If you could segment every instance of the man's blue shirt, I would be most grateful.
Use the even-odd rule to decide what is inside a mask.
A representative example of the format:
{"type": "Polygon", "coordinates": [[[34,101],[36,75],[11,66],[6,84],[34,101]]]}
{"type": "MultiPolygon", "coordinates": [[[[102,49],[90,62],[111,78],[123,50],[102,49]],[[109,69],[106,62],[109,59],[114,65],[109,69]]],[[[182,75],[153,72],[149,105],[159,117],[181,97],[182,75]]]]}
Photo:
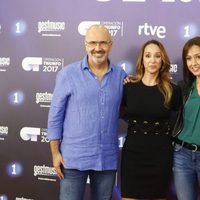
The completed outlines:
{"type": "Polygon", "coordinates": [[[60,149],[62,155],[65,163],[64,167],[66,168],[82,170],[104,170],[117,169],[118,157],[118,119],[123,87],[123,80],[126,74],[121,68],[110,63],[108,70],[101,81],[90,71],[86,56],[83,60],[69,65],[65,67],[58,73],[48,118],[48,137],[51,141],[56,139],[61,140],[60,149]]]}

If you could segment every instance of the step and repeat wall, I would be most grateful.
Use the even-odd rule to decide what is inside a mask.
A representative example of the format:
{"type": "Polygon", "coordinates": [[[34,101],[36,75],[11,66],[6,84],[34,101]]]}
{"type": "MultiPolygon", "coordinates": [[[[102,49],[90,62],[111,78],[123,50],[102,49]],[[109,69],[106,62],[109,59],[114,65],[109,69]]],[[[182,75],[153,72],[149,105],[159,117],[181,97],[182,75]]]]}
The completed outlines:
{"type": "MultiPolygon", "coordinates": [[[[59,181],[55,175],[55,171],[52,165],[49,143],[46,135],[47,131],[47,118],[52,96],[56,75],[66,64],[82,59],[85,55],[84,36],[89,26],[93,24],[102,24],[108,28],[113,38],[114,43],[110,58],[113,62],[120,66],[128,73],[134,73],[134,69],[139,50],[143,43],[151,39],[157,39],[164,44],[171,60],[171,75],[173,79],[180,80],[182,76],[181,54],[184,43],[190,38],[200,34],[200,0],[84,0],[13,0],[0,0],[0,200],[57,200],[59,192],[59,181]]],[[[119,119],[119,147],[121,150],[126,132],[126,124],[119,119]]],[[[120,200],[120,176],[117,175],[116,185],[113,192],[113,200],[120,200]]],[[[174,186],[172,181],[169,191],[169,200],[175,200],[176,196],[174,186]]],[[[89,188],[87,185],[85,199],[89,199],[89,188]]]]}

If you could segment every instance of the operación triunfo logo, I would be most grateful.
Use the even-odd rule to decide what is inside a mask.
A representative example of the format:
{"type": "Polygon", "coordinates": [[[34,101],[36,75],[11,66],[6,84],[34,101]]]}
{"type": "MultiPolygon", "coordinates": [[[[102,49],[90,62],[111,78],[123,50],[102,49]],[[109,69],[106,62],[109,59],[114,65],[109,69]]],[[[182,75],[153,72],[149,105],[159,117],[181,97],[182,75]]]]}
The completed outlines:
{"type": "Polygon", "coordinates": [[[100,24],[106,27],[109,31],[111,35],[112,36],[114,37],[118,35],[121,36],[123,36],[123,22],[116,21],[110,22],[112,21],[83,21],[79,24],[78,29],[79,33],[84,36],[86,33],[89,27],[96,24],[100,24]]]}
{"type": "Polygon", "coordinates": [[[6,126],[0,126],[0,140],[5,140],[5,138],[8,134],[8,127],[6,126]]]}
{"type": "Polygon", "coordinates": [[[54,167],[50,167],[45,165],[40,166],[42,165],[34,165],[34,176],[38,178],[38,180],[52,181],[56,181],[56,171],[54,167]]]}
{"type": "Polygon", "coordinates": [[[10,57],[0,57],[0,71],[5,71],[3,72],[7,71],[7,68],[10,64],[10,57]]]}
{"type": "Polygon", "coordinates": [[[37,92],[35,96],[36,98],[36,104],[37,104],[41,107],[50,107],[51,102],[53,94],[52,93],[44,92],[37,92]]]}
{"type": "Polygon", "coordinates": [[[47,129],[45,128],[29,127],[23,127],[20,132],[20,137],[25,141],[36,142],[40,142],[45,143],[49,142],[49,141],[47,137],[47,129]]]}
{"type": "Polygon", "coordinates": [[[43,36],[53,36],[60,37],[62,32],[65,30],[65,22],[57,22],[51,21],[47,20],[49,21],[39,21],[38,24],[38,33],[39,33],[43,36]]]}
{"type": "Polygon", "coordinates": [[[40,71],[48,73],[53,72],[58,72],[62,67],[63,69],[64,62],[64,58],[51,58],[33,57],[25,57],[22,61],[22,67],[25,71],[29,71],[38,72],[40,71]]]}

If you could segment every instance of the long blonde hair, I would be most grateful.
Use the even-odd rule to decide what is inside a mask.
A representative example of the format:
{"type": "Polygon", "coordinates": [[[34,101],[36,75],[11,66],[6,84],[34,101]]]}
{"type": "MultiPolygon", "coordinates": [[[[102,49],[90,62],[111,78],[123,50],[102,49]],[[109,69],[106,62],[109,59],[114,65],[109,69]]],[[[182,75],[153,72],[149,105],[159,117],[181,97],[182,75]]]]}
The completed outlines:
{"type": "Polygon", "coordinates": [[[144,51],[147,45],[152,44],[154,44],[158,46],[160,50],[161,54],[162,63],[162,67],[160,69],[157,79],[158,87],[164,97],[164,104],[167,108],[169,106],[172,95],[172,87],[170,83],[170,71],[169,73],[170,67],[170,61],[168,56],[163,45],[158,41],[156,40],[150,40],[145,43],[140,50],[139,56],[137,60],[136,67],[136,77],[135,82],[137,82],[141,81],[144,75],[145,70],[143,64],[143,59],[144,51]]]}

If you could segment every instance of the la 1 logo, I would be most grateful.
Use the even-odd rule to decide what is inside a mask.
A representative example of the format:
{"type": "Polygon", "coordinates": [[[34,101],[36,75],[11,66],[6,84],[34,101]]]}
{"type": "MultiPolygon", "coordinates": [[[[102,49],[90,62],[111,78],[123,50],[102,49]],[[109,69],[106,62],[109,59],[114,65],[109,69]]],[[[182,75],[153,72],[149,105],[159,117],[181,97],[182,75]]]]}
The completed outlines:
{"type": "Polygon", "coordinates": [[[6,195],[0,195],[0,200],[8,200],[8,199],[6,195]]]}

